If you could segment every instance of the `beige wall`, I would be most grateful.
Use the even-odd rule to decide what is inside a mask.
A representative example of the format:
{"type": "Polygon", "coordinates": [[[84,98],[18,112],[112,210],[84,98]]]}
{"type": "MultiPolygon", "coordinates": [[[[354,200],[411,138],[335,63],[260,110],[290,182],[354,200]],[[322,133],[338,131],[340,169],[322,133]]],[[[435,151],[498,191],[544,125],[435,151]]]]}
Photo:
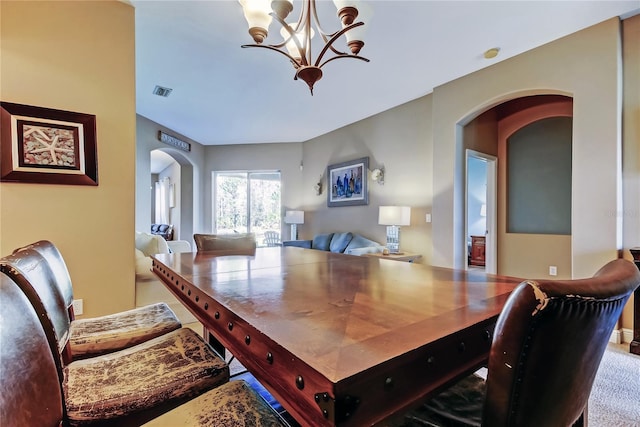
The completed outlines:
{"type": "MultiPolygon", "coordinates": [[[[628,249],[634,247],[640,247],[640,14],[623,22],[623,41],[624,78],[623,127],[623,156],[622,160],[624,205],[619,215],[624,223],[623,244],[625,258],[632,259],[628,249]]],[[[624,309],[622,321],[623,327],[631,329],[633,325],[633,300],[624,309]]]]}
{"type": "Polygon", "coordinates": [[[66,260],[73,280],[75,298],[83,298],[85,314],[91,316],[132,308],[134,304],[134,263],[133,228],[135,149],[135,92],[134,11],[132,7],[117,1],[91,2],[71,2],[1,1],[1,65],[0,93],[3,101],[92,114],[97,118],[98,186],[52,185],[9,183],[0,183],[0,254],[5,255],[17,247],[42,239],[49,239],[58,246],[66,260]]]}
{"type": "Polygon", "coordinates": [[[411,207],[411,225],[401,229],[401,250],[423,254],[422,262],[429,263],[431,258],[431,226],[425,222],[425,214],[432,212],[432,181],[431,96],[426,96],[417,100],[308,141],[304,143],[304,172],[301,197],[303,201],[301,208],[305,210],[305,225],[299,228],[300,238],[311,238],[317,233],[324,232],[353,231],[384,244],[386,240],[386,227],[378,224],[378,206],[383,205],[402,205],[411,207]],[[327,207],[327,183],[326,166],[366,156],[369,156],[369,169],[384,168],[385,172],[384,186],[369,180],[369,206],[327,207]],[[322,175],[323,193],[318,197],[312,188],[322,175]]]}
{"type": "Polygon", "coordinates": [[[176,190],[177,202],[180,206],[179,223],[176,224],[179,234],[179,238],[193,243],[192,237],[194,232],[199,232],[204,229],[203,218],[205,185],[203,171],[204,167],[205,147],[194,141],[138,114],[136,121],[136,172],[135,191],[136,195],[135,206],[135,231],[148,231],[152,222],[152,183],[150,167],[150,155],[151,151],[158,149],[172,156],[180,165],[180,188],[176,190]],[[187,152],[174,148],[159,141],[158,134],[160,130],[191,144],[191,150],[187,152]]]}
{"type": "MultiPolygon", "coordinates": [[[[620,132],[620,116],[621,88],[619,60],[620,44],[618,19],[612,19],[436,88],[433,95],[434,151],[434,203],[433,241],[435,265],[461,267],[464,260],[463,210],[464,206],[463,150],[460,126],[479,113],[503,101],[521,96],[544,93],[563,94],[574,97],[572,229],[572,277],[589,277],[604,263],[616,257],[621,225],[614,214],[621,199],[617,192],[621,137],[620,132]]],[[[546,277],[549,271],[541,266],[536,277],[546,277]]],[[[523,269],[529,257],[522,257],[523,269]]]]}

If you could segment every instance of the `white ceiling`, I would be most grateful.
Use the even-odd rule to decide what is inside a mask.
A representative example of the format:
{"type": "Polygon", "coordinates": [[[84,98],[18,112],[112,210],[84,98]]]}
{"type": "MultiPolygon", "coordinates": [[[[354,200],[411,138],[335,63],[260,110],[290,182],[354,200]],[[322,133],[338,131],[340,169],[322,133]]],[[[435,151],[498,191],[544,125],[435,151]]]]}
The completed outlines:
{"type": "MultiPolygon", "coordinates": [[[[205,145],[286,142],[305,141],[430,93],[437,86],[615,16],[631,15],[640,11],[640,0],[626,1],[393,1],[371,0],[366,2],[373,14],[361,55],[372,61],[368,63],[352,59],[339,59],[323,67],[324,77],[316,83],[313,97],[303,81],[293,81],[294,69],[283,55],[263,49],[242,49],[239,45],[252,43],[238,0],[180,1],[131,0],[136,9],[136,92],[138,113],[173,130],[205,145]],[[156,85],[173,88],[168,99],[151,94],[156,85]],[[492,60],[483,59],[483,51],[500,46],[500,55],[492,60]]],[[[326,30],[336,30],[338,24],[333,3],[327,0],[317,0],[321,23],[326,30]]],[[[272,37],[280,32],[275,21],[271,26],[272,37]]],[[[291,16],[297,18],[300,0],[295,0],[295,9],[291,16]]]]}

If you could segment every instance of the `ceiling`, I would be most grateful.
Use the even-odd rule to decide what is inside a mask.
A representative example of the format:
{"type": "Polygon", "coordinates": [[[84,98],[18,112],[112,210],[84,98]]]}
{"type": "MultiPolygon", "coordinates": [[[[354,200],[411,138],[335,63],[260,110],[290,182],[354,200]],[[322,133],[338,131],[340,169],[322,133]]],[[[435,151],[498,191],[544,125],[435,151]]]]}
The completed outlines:
{"type": "MultiPolygon", "coordinates": [[[[435,87],[612,17],[632,15],[640,11],[640,1],[397,1],[372,0],[364,2],[372,13],[362,55],[372,61],[368,63],[351,59],[340,59],[325,65],[323,78],[317,82],[312,97],[304,81],[293,81],[294,71],[286,57],[266,49],[242,49],[239,45],[252,43],[238,0],[178,1],[131,0],[136,9],[136,87],[137,113],[204,145],[289,142],[305,141],[431,93],[435,87]],[[167,99],[152,93],[156,85],[174,89],[167,99]],[[484,50],[499,46],[500,54],[489,61],[483,57],[484,50]]],[[[317,0],[321,23],[326,30],[334,31],[338,25],[333,3],[327,0],[317,0]]],[[[280,41],[278,24],[273,22],[268,42],[274,43],[280,41]]],[[[301,0],[295,0],[292,20],[297,18],[301,0]]],[[[339,50],[347,49],[338,43],[339,50]]]]}

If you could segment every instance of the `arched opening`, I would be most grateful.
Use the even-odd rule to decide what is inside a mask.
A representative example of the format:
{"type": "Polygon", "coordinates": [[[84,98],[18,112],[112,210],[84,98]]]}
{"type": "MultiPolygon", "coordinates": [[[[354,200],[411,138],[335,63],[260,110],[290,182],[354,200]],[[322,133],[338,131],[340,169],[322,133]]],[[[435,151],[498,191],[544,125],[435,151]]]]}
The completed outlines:
{"type": "Polygon", "coordinates": [[[155,149],[150,152],[151,194],[150,218],[152,224],[159,223],[166,223],[173,227],[173,240],[186,240],[191,243],[193,234],[194,212],[194,198],[193,191],[194,173],[192,164],[180,153],[171,149],[155,149]]]}
{"type": "MultiPolygon", "coordinates": [[[[497,225],[493,242],[495,246],[496,273],[519,276],[535,275],[542,270],[569,278],[571,274],[571,211],[565,207],[571,205],[571,120],[573,113],[573,102],[571,97],[560,95],[535,95],[516,98],[494,105],[472,117],[461,129],[463,153],[468,150],[498,159],[496,199],[483,209],[487,221],[494,220],[497,225]],[[570,192],[561,194],[562,205],[554,202],[549,191],[549,179],[570,192]],[[552,221],[547,215],[553,215],[555,223],[561,223],[564,231],[559,233],[545,227],[552,221]],[[550,118],[567,118],[561,126],[563,130],[559,132],[557,126],[551,126],[550,118]],[[509,224],[513,221],[534,227],[510,229],[509,224]],[[532,199],[537,200],[536,210],[521,208],[532,199]],[[509,143],[515,141],[512,146],[519,149],[509,150],[509,143]],[[513,167],[510,174],[508,168],[511,161],[513,167]],[[527,253],[528,257],[521,257],[521,253],[527,253]],[[561,157],[557,149],[565,153],[561,157]],[[554,162],[545,161],[545,156],[554,162]],[[536,232],[535,227],[543,227],[536,232]],[[541,169],[548,169],[541,174],[541,169]]],[[[469,188],[473,188],[473,182],[465,184],[464,206],[465,217],[469,218],[471,206],[469,188]]],[[[472,249],[469,224],[465,223],[466,262],[470,264],[472,249]]],[[[473,176],[473,171],[469,171],[465,160],[465,176],[473,176]]]]}

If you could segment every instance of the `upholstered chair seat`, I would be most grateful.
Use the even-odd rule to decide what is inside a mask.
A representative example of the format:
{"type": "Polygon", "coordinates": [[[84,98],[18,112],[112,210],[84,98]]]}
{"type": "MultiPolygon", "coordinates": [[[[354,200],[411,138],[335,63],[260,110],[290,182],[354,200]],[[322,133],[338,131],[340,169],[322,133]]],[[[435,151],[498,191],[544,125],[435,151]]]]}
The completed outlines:
{"type": "Polygon", "coordinates": [[[174,330],[179,329],[181,325],[176,316],[166,303],[158,303],[147,306],[109,315],[87,319],[76,319],[71,322],[70,329],[69,346],[74,359],[78,359],[100,355],[127,348],[136,345],[174,330]]]}
{"type": "Polygon", "coordinates": [[[173,427],[178,426],[201,427],[247,427],[251,426],[262,427],[285,427],[279,416],[260,395],[256,392],[243,380],[234,380],[202,395],[168,412],[144,425],[146,427],[173,427]]]}
{"type": "Polygon", "coordinates": [[[191,329],[181,328],[128,348],[100,356],[72,361],[65,357],[68,347],[70,326],[69,315],[56,282],[57,276],[40,253],[32,248],[25,248],[0,259],[0,267],[17,284],[27,297],[37,314],[55,360],[60,385],[63,390],[69,424],[73,426],[97,423],[121,426],[138,425],[156,415],[159,408],[169,408],[227,382],[229,378],[229,368],[222,358],[191,329]]]}
{"type": "Polygon", "coordinates": [[[196,245],[197,251],[215,252],[221,255],[254,255],[256,250],[256,242],[254,233],[237,233],[235,234],[194,234],[194,240],[196,245]]]}
{"type": "Polygon", "coordinates": [[[612,332],[629,297],[640,284],[640,272],[632,263],[622,258],[608,263],[591,278],[574,280],[532,280],[521,283],[510,295],[497,321],[489,357],[486,382],[475,374],[461,381],[390,424],[394,426],[459,426],[518,427],[583,425],[586,421],[586,406],[599,365],[612,332]]]}
{"type": "Polygon", "coordinates": [[[76,319],[73,310],[73,289],[71,279],[65,262],[60,252],[51,241],[42,240],[14,251],[14,255],[26,249],[31,249],[39,253],[48,263],[55,277],[54,283],[58,286],[59,292],[69,313],[70,323],[67,356],[74,360],[100,355],[133,346],[180,328],[181,323],[171,309],[164,303],[154,304],[126,311],[93,318],[76,319]]]}
{"type": "Polygon", "coordinates": [[[84,425],[98,420],[115,419],[137,412],[146,410],[175,401],[184,401],[227,382],[229,378],[229,369],[225,362],[212,351],[195,332],[187,328],[182,328],[139,345],[105,355],[72,362],[64,368],[63,388],[68,417],[71,425],[84,425]]]}
{"type": "Polygon", "coordinates": [[[154,416],[162,416],[150,425],[170,427],[185,426],[227,426],[284,427],[277,414],[244,381],[235,381],[221,385],[175,408],[176,404],[191,394],[200,393],[189,385],[209,375],[217,364],[207,352],[203,352],[197,336],[187,330],[181,330],[145,343],[144,352],[127,349],[125,357],[114,353],[101,357],[71,363],[65,370],[68,379],[64,382],[64,398],[56,367],[56,362],[36,310],[20,287],[5,274],[0,273],[0,299],[3,305],[0,315],[0,359],[2,363],[2,382],[3,390],[0,394],[0,426],[23,426],[56,427],[82,424],[91,421],[91,425],[138,426],[154,416]],[[131,412],[134,407],[139,409],[153,407],[147,417],[135,416],[125,419],[112,417],[131,412]],[[169,370],[173,381],[161,381],[169,370]],[[129,359],[132,364],[128,367],[123,366],[123,359],[129,359]],[[172,405],[166,405],[171,398],[177,399],[172,405]],[[165,353],[163,345],[173,348],[165,353]],[[159,398],[159,392],[164,393],[166,397],[159,398]],[[173,340],[173,346],[166,337],[173,340]]]}

